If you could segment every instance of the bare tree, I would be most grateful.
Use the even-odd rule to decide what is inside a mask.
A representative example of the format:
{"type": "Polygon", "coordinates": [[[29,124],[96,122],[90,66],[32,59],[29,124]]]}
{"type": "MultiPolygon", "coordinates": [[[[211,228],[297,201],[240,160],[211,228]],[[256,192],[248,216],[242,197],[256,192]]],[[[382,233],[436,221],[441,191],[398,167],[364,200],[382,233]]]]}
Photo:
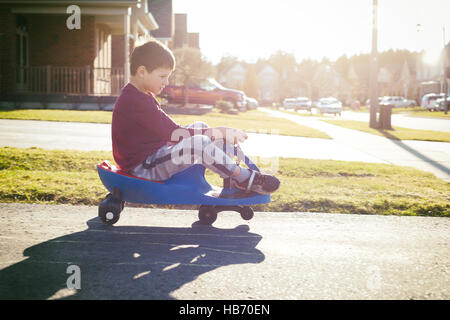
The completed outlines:
{"type": "Polygon", "coordinates": [[[194,48],[185,47],[177,49],[173,51],[176,61],[176,67],[173,78],[172,82],[175,82],[175,84],[183,83],[185,96],[184,105],[188,104],[188,88],[192,79],[195,78],[205,78],[210,77],[213,73],[213,68],[212,64],[203,57],[200,50],[194,48]]]}

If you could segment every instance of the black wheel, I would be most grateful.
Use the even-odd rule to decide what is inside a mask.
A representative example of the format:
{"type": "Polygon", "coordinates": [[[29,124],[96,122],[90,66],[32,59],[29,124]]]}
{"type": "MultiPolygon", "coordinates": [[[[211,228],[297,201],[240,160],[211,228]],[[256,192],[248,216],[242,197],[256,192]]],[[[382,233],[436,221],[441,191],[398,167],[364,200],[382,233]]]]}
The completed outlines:
{"type": "Polygon", "coordinates": [[[231,103],[233,106],[233,108],[236,108],[237,107],[237,103],[234,99],[230,98],[225,98],[224,100],[231,103]]]}
{"type": "Polygon", "coordinates": [[[245,220],[251,220],[253,218],[254,214],[252,208],[248,207],[243,207],[240,211],[240,213],[241,217],[245,220]]]}
{"type": "Polygon", "coordinates": [[[122,211],[124,202],[116,199],[110,194],[102,201],[102,202],[99,206],[98,210],[98,214],[103,223],[107,225],[113,225],[119,220],[121,211],[122,211]]]}
{"type": "Polygon", "coordinates": [[[217,217],[217,213],[216,209],[212,206],[200,206],[198,215],[200,223],[206,225],[211,225],[216,221],[217,217]]]}

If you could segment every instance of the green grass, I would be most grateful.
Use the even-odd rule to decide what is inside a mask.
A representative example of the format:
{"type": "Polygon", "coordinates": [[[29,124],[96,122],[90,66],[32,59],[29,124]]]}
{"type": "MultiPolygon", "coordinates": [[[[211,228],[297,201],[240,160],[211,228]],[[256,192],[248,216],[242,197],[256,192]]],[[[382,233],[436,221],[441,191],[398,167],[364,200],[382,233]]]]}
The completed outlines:
{"type": "MultiPolygon", "coordinates": [[[[325,160],[290,159],[284,158],[267,160],[255,158],[254,160],[264,172],[274,171],[281,181],[280,190],[273,194],[271,204],[254,206],[254,210],[269,211],[282,211],[323,212],[392,215],[450,216],[450,185],[428,173],[407,167],[389,165],[325,160]]],[[[0,202],[11,202],[97,205],[107,193],[96,172],[95,165],[106,159],[112,161],[111,152],[51,151],[35,148],[23,149],[4,147],[0,149],[0,202]]],[[[221,186],[222,181],[216,174],[207,171],[206,178],[210,183],[221,186]]]]}
{"type": "Polygon", "coordinates": [[[32,120],[58,121],[65,122],[76,122],[99,123],[111,123],[112,117],[112,112],[108,111],[92,111],[70,110],[37,109],[21,109],[17,110],[0,110],[0,118],[3,119],[32,120]]]}
{"type": "MultiPolygon", "coordinates": [[[[253,110],[233,115],[220,113],[216,111],[203,115],[178,115],[180,114],[169,115],[173,120],[181,125],[186,125],[198,121],[204,121],[211,127],[225,126],[245,130],[249,132],[276,134],[294,136],[331,139],[328,135],[321,131],[311,128],[305,126],[301,126],[289,120],[273,117],[261,111],[253,110]]],[[[103,123],[111,123],[112,117],[112,112],[104,111],[57,110],[43,109],[25,109],[23,110],[0,110],[0,118],[5,119],[36,120],[74,122],[103,123]]]]}
{"type": "Polygon", "coordinates": [[[323,121],[350,129],[362,131],[368,133],[386,137],[387,138],[397,140],[414,140],[429,141],[446,142],[450,142],[450,133],[437,131],[409,129],[410,128],[393,127],[393,130],[388,130],[374,129],[370,128],[368,123],[359,121],[349,120],[323,120],[323,121]]]}

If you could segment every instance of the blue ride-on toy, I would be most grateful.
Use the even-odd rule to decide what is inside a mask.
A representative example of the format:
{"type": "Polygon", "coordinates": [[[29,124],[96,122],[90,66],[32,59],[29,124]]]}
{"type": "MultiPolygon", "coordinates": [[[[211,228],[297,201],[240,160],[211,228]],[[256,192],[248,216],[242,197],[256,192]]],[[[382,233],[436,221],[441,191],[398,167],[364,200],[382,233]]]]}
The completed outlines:
{"type": "MultiPolygon", "coordinates": [[[[155,181],[132,176],[106,161],[97,165],[98,174],[103,184],[110,192],[100,204],[98,212],[100,218],[107,225],[112,225],[117,222],[124,207],[125,202],[141,204],[188,205],[200,205],[198,216],[201,224],[211,225],[217,220],[217,214],[222,211],[238,211],[243,219],[248,220],[253,218],[254,213],[250,205],[270,203],[270,195],[264,195],[253,192],[246,192],[231,186],[231,178],[224,179],[222,188],[210,185],[205,178],[205,167],[200,164],[196,164],[182,171],[163,181],[155,181]]],[[[246,156],[244,162],[250,169],[259,171],[258,167],[246,156]]]]}

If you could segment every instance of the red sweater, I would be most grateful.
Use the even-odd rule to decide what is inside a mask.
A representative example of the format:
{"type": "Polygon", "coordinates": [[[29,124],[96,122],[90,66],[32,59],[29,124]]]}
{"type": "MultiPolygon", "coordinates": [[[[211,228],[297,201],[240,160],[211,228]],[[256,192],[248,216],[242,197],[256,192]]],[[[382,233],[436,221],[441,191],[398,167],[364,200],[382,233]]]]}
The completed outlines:
{"type": "MultiPolygon", "coordinates": [[[[133,169],[140,164],[150,155],[169,142],[179,142],[182,138],[176,139],[172,139],[172,132],[176,129],[182,128],[177,124],[161,109],[157,100],[151,95],[146,94],[140,91],[129,82],[121,91],[121,93],[116,102],[112,116],[112,147],[114,160],[121,169],[127,171],[133,169]]],[[[194,129],[186,129],[184,136],[190,136],[194,135],[194,129]]],[[[200,133],[196,129],[195,134],[200,133]]],[[[203,134],[205,129],[200,132],[203,134]]]]}

